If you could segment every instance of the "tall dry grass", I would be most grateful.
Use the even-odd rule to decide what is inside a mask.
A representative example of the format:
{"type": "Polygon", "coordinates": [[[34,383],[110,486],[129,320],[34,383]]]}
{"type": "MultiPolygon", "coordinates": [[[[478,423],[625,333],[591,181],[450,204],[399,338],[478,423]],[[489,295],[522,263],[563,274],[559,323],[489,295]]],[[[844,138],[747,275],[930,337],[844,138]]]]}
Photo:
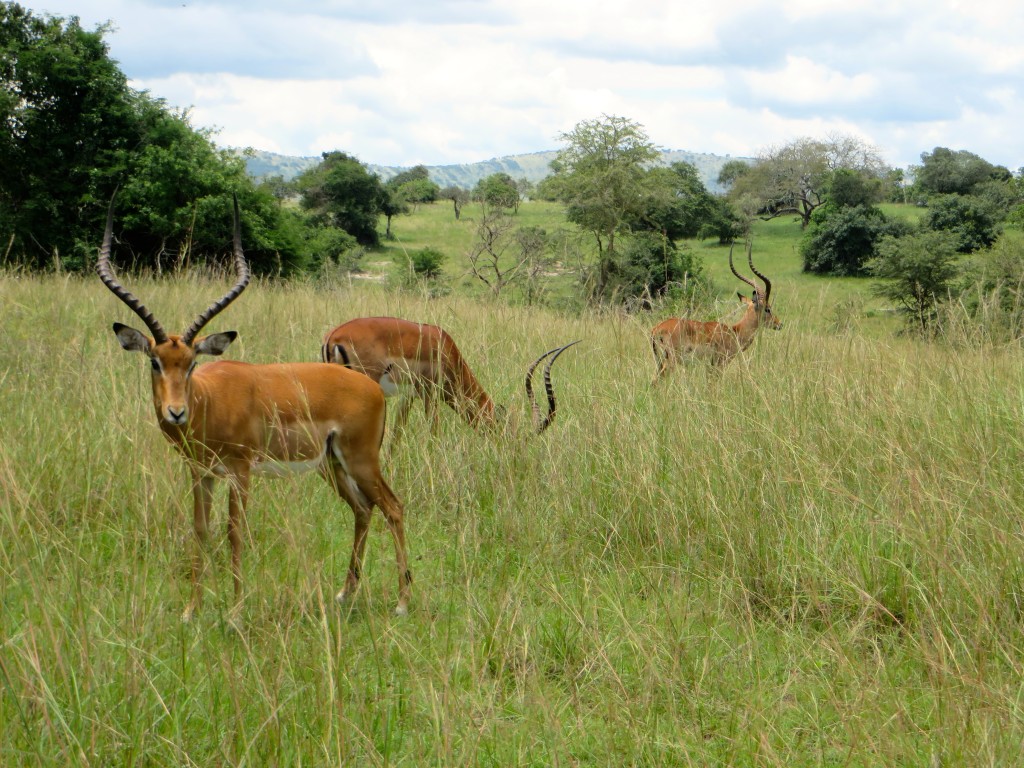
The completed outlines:
{"type": "MultiPolygon", "coordinates": [[[[1015,350],[929,345],[825,322],[833,302],[812,290],[778,294],[785,330],[764,335],[722,375],[690,366],[652,389],[653,363],[646,335],[655,318],[610,313],[569,315],[448,298],[432,301],[360,287],[256,284],[214,324],[242,332],[228,356],[253,362],[316,360],[323,331],[352,316],[394,314],[444,325],[494,397],[526,420],[521,374],[539,351],[581,337],[555,368],[559,421],[542,437],[474,432],[448,411],[435,434],[417,413],[400,440],[387,445],[385,473],[405,504],[414,586],[411,615],[395,620],[392,550],[382,519],[373,525],[362,589],[352,611],[340,611],[330,599],[343,580],[351,541],[351,515],[315,477],[255,482],[245,552],[245,630],[226,631],[229,595],[223,490],[215,503],[216,561],[207,582],[211,593],[194,627],[177,621],[187,597],[191,502],[184,466],[156,429],[145,364],[120,350],[108,327],[112,321],[137,322],[95,279],[5,276],[0,279],[0,759],[3,765],[686,765],[1007,765],[1021,762],[1024,587],[1022,424],[1024,373],[1015,350]]],[[[196,279],[131,282],[168,328],[182,328],[222,283],[196,279]]]]}

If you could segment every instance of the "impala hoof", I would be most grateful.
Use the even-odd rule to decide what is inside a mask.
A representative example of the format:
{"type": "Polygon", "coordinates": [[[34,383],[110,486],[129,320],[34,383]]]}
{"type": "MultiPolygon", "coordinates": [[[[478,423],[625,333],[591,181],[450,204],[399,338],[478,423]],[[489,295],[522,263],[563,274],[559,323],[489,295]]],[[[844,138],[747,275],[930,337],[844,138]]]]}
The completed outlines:
{"type": "Polygon", "coordinates": [[[394,616],[404,616],[408,615],[408,607],[403,604],[399,604],[394,610],[394,616]]]}

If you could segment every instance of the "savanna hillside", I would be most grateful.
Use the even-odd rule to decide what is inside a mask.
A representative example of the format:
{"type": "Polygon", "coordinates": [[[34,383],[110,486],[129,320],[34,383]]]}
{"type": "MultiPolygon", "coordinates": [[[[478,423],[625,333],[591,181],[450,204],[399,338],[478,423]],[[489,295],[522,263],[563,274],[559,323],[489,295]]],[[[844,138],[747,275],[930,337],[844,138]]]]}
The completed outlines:
{"type": "MultiPolygon", "coordinates": [[[[245,544],[244,630],[229,632],[225,491],[217,495],[209,598],[193,626],[178,621],[188,595],[191,496],[183,463],[155,427],[145,362],[120,350],[109,323],[138,321],[92,276],[0,274],[0,759],[6,765],[124,764],[129,765],[609,765],[1010,765],[1021,761],[1024,546],[1021,533],[1024,376],[1018,347],[927,341],[895,333],[902,325],[863,280],[814,277],[801,272],[797,223],[779,220],[754,227],[755,261],[774,283],[774,307],[786,327],[762,336],[721,375],[691,365],[654,389],[648,329],[671,311],[565,310],[490,300],[465,285],[451,210],[436,204],[398,221],[396,241],[366,260],[367,275],[404,270],[403,248],[447,247],[448,291],[398,290],[394,281],[321,277],[255,282],[210,328],[241,331],[228,357],[255,362],[316,360],[323,332],[351,316],[390,314],[441,324],[452,333],[484,385],[525,422],[523,368],[542,350],[579,337],[555,368],[559,421],[540,438],[473,431],[447,410],[435,434],[417,410],[401,440],[386,443],[385,474],[404,502],[414,584],[411,615],[394,619],[393,551],[382,520],[374,519],[361,591],[351,610],[339,611],[331,598],[344,579],[352,533],[351,515],[315,477],[255,481],[245,544]]],[[[190,272],[123,280],[175,331],[224,289],[225,280],[190,272]]],[[[737,304],[724,246],[692,242],[715,285],[700,317],[728,314],[737,304]]],[[[545,215],[524,203],[523,217],[545,215]]]]}

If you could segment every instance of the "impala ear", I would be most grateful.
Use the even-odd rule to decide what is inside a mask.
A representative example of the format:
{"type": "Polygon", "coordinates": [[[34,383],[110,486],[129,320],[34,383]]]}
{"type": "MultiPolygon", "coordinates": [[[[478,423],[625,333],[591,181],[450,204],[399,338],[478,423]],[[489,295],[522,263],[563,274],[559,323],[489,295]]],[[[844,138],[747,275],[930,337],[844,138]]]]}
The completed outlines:
{"type": "Polygon", "coordinates": [[[152,346],[152,341],[146,335],[135,329],[125,325],[115,322],[113,325],[113,330],[122,348],[127,351],[136,351],[149,353],[152,346]]]}
{"type": "Polygon", "coordinates": [[[204,354],[220,356],[237,337],[237,332],[233,331],[229,331],[212,334],[199,338],[193,345],[196,354],[204,354]]]}
{"type": "Polygon", "coordinates": [[[742,301],[746,299],[746,298],[742,292],[737,292],[737,294],[738,298],[742,301]]]}

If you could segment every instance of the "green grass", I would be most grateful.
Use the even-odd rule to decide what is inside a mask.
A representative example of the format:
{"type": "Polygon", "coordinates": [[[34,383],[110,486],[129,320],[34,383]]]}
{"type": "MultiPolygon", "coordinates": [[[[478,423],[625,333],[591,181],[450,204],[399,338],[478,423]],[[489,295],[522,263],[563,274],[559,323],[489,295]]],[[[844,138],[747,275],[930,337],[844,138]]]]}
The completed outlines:
{"type": "MultiPolygon", "coordinates": [[[[689,366],[655,389],[647,333],[657,317],[606,312],[566,314],[452,296],[431,300],[364,285],[254,284],[214,325],[241,331],[228,356],[255,362],[316,359],[322,332],[351,316],[393,314],[441,324],[453,334],[484,386],[524,420],[523,369],[541,350],[581,337],[555,368],[560,418],[542,438],[477,433],[446,411],[435,435],[417,409],[402,440],[386,445],[385,474],[404,502],[414,585],[410,616],[394,619],[394,553],[382,519],[374,519],[361,592],[351,613],[334,607],[351,546],[352,516],[317,477],[255,481],[244,554],[244,631],[227,631],[231,586],[227,564],[225,490],[217,496],[208,600],[193,626],[177,620],[187,600],[191,503],[184,465],[156,428],[145,361],[119,350],[109,323],[138,321],[94,278],[0,276],[0,765],[1015,765],[1024,757],[1024,543],[1019,515],[1024,502],[1024,370],[1015,350],[943,348],[880,332],[868,317],[837,327],[835,304],[860,297],[863,284],[801,276],[784,222],[771,222],[755,232],[755,259],[775,282],[783,331],[764,335],[721,375],[689,366]]],[[[224,284],[190,278],[126,281],[169,329],[181,329],[224,284]]],[[[708,263],[728,309],[725,251],[707,244],[708,263]]]]}

